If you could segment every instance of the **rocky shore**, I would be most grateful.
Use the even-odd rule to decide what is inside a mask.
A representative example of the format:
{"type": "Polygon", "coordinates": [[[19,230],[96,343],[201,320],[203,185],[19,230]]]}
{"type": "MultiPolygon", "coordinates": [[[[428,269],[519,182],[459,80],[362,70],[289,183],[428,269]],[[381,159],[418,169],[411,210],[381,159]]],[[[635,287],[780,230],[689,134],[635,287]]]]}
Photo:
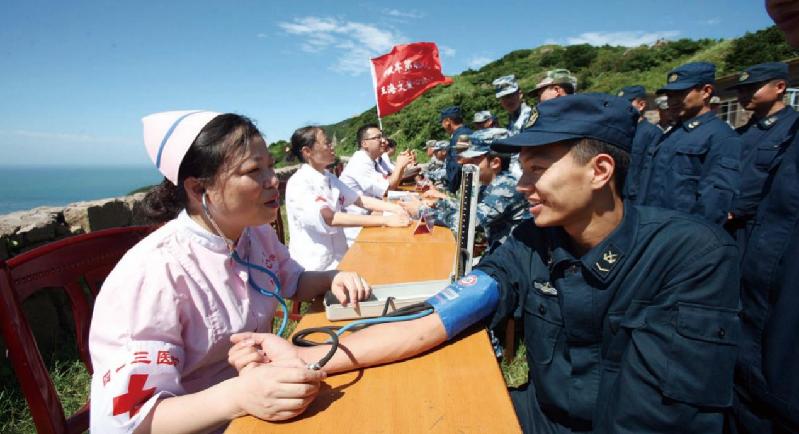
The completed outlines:
{"type": "MultiPolygon", "coordinates": [[[[15,255],[52,241],[74,235],[110,228],[146,224],[141,211],[141,203],[146,193],[138,193],[134,195],[73,203],[65,206],[53,207],[42,207],[0,215],[0,260],[6,259],[15,255]]],[[[299,165],[277,169],[278,178],[283,186],[299,165]]]]}

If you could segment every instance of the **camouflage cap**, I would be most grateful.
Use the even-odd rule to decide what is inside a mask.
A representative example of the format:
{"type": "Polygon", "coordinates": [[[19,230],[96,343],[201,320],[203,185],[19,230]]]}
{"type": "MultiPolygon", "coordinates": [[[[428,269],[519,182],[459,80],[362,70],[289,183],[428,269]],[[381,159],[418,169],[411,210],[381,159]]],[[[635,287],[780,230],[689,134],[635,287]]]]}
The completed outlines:
{"type": "Polygon", "coordinates": [[[480,111],[475,113],[473,119],[473,123],[481,123],[493,118],[493,117],[490,111],[486,110],[484,111],[480,111]]]}
{"type": "Polygon", "coordinates": [[[492,83],[495,88],[495,94],[496,98],[500,98],[504,96],[509,95],[520,90],[515,75],[511,74],[497,78],[492,83]]]}
{"type": "Polygon", "coordinates": [[[437,141],[438,140],[432,139],[425,141],[425,148],[432,148],[436,145],[437,141]]]}
{"type": "Polygon", "coordinates": [[[660,95],[654,99],[655,106],[659,109],[663,110],[667,110],[668,109],[667,96],[665,95],[660,95]]]}
{"type": "Polygon", "coordinates": [[[494,141],[507,138],[509,134],[508,130],[504,128],[489,128],[472,133],[470,136],[470,145],[468,149],[458,154],[459,157],[464,158],[471,158],[488,153],[491,149],[491,145],[494,141]]]}
{"type": "Polygon", "coordinates": [[[444,150],[448,148],[449,146],[449,141],[444,140],[435,141],[435,143],[433,146],[433,150],[444,150]]]}
{"type": "Polygon", "coordinates": [[[567,85],[571,86],[573,91],[577,91],[577,79],[568,69],[557,69],[553,70],[547,71],[541,75],[539,81],[535,87],[535,91],[551,85],[567,85]]]}

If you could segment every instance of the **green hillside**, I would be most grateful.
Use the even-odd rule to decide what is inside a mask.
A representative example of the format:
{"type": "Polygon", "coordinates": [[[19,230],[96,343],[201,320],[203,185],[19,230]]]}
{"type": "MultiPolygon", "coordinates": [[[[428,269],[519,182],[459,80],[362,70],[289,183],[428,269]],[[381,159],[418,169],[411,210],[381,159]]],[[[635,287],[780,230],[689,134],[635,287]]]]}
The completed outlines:
{"type": "MultiPolygon", "coordinates": [[[[446,139],[446,134],[437,121],[440,108],[459,104],[468,118],[476,111],[488,109],[499,115],[502,125],[508,121],[496,98],[490,81],[502,75],[515,74],[523,90],[532,89],[540,73],[549,69],[567,68],[578,76],[578,92],[615,92],[625,85],[642,84],[651,92],[663,85],[668,71],[679,64],[695,61],[708,61],[717,64],[717,76],[727,75],[755,63],[787,59],[799,56],[799,52],[789,47],[775,26],[731,40],[691,40],[661,41],[651,46],[630,47],[577,45],[566,46],[546,45],[531,49],[513,51],[477,70],[467,70],[453,77],[453,84],[432,89],[396,114],[383,119],[384,132],[399,142],[400,149],[411,148],[421,149],[427,139],[446,139]]],[[[371,107],[359,115],[325,127],[329,134],[338,140],[337,155],[350,155],[355,149],[355,133],[360,125],[377,122],[375,107],[371,107]]],[[[272,145],[272,150],[281,162],[286,142],[280,141],[272,145]]],[[[528,105],[535,103],[528,97],[528,105]]]]}

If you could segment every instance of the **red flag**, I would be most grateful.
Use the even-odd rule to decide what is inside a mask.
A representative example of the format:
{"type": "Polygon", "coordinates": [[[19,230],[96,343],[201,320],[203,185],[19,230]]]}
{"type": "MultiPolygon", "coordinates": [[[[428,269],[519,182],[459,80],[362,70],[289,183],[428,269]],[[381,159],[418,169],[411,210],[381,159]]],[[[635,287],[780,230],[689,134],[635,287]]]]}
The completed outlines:
{"type": "Polygon", "coordinates": [[[418,42],[409,44],[395,46],[389,53],[372,59],[372,74],[375,87],[378,111],[378,117],[384,117],[397,112],[429,89],[439,84],[449,84],[453,81],[442,74],[438,48],[433,42],[418,42]]]}

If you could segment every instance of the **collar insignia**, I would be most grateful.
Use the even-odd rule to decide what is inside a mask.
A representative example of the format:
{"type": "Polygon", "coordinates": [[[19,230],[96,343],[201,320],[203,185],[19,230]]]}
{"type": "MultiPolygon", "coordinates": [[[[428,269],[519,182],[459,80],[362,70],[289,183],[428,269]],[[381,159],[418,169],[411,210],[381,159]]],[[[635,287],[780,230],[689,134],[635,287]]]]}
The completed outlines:
{"type": "Polygon", "coordinates": [[[603,254],[603,260],[608,263],[611,264],[615,263],[618,258],[618,254],[612,252],[612,250],[609,250],[603,254]]]}
{"type": "Polygon", "coordinates": [[[772,116],[767,118],[763,121],[763,125],[766,127],[770,127],[777,121],[778,117],[776,116],[772,116]]]}
{"type": "Polygon", "coordinates": [[[702,123],[698,120],[693,120],[695,121],[692,121],[687,125],[689,129],[693,129],[700,125],[702,123]]]}
{"type": "Polygon", "coordinates": [[[602,255],[601,259],[595,263],[595,268],[602,276],[606,276],[613,268],[618,261],[621,255],[613,246],[609,246],[605,252],[602,255]]]}

